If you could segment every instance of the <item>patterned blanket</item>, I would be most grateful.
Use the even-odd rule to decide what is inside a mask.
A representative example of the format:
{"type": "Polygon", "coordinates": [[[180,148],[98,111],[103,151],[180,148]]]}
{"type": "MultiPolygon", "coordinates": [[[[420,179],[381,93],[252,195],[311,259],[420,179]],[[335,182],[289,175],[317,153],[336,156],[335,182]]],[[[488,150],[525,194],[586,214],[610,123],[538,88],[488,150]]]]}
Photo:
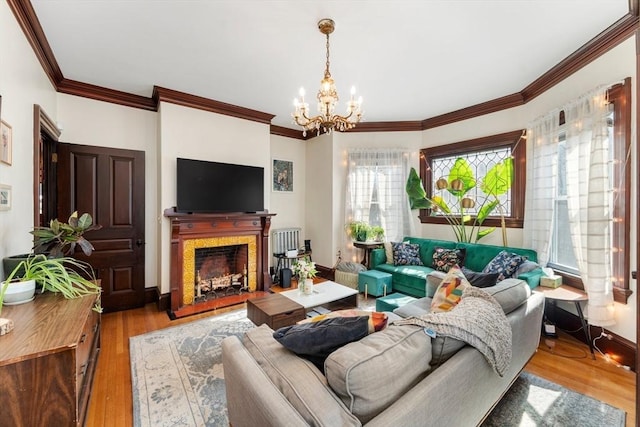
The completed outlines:
{"type": "Polygon", "coordinates": [[[507,319],[500,305],[491,295],[479,288],[469,287],[463,291],[460,302],[451,310],[447,312],[428,313],[418,317],[411,317],[393,322],[396,324],[408,324],[420,326],[433,330],[436,334],[461,340],[479,350],[488,362],[500,376],[503,376],[511,361],[512,353],[512,331],[507,319]]]}

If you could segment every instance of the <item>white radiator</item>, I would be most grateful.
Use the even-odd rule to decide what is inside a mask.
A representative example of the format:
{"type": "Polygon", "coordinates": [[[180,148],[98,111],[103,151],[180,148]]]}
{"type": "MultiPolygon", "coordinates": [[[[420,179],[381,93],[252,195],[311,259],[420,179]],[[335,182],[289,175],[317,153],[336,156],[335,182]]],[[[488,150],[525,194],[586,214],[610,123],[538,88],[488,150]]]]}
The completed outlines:
{"type": "MultiPolygon", "coordinates": [[[[276,229],[272,231],[271,245],[274,258],[273,265],[276,265],[278,261],[275,257],[276,254],[283,254],[288,250],[298,250],[300,247],[300,240],[301,228],[285,228],[281,229],[276,229]]],[[[290,268],[290,260],[282,260],[281,267],[290,268]]]]}

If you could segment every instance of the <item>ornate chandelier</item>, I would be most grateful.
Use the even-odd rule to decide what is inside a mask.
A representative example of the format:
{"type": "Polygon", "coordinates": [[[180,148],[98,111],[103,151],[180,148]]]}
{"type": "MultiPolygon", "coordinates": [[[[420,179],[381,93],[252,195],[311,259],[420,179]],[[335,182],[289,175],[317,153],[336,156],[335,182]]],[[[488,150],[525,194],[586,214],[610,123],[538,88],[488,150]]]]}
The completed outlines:
{"type": "Polygon", "coordinates": [[[308,105],[304,99],[305,92],[303,87],[300,90],[300,99],[294,99],[295,112],[292,115],[296,124],[304,128],[303,135],[306,136],[306,131],[315,129],[319,135],[321,128],[326,132],[331,132],[332,129],[343,131],[353,128],[361,120],[362,116],[361,106],[362,98],[355,100],[355,86],[351,90],[351,97],[347,104],[347,112],[345,116],[334,114],[335,108],[339,99],[334,82],[329,71],[330,61],[329,59],[330,53],[329,35],[334,31],[335,25],[334,21],[330,19],[323,19],[318,22],[318,27],[321,33],[326,35],[326,65],[320,89],[317,95],[319,115],[312,117],[308,116],[309,110],[308,105]]]}

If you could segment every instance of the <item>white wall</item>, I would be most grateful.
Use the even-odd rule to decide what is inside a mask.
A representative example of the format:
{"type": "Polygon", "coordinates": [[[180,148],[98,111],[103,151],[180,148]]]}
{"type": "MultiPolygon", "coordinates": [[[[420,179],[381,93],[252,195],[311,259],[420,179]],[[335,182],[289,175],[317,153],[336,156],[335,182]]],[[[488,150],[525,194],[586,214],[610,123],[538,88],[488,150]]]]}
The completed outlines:
{"type": "Polygon", "coordinates": [[[13,135],[12,165],[0,164],[0,183],[12,186],[13,197],[11,211],[0,211],[0,258],[17,254],[30,252],[32,244],[32,236],[28,233],[33,227],[33,156],[34,134],[33,125],[34,105],[38,103],[54,120],[57,116],[56,105],[56,93],[16,21],[7,3],[3,1],[0,5],[0,72],[1,118],[12,127],[13,135]]]}
{"type": "Polygon", "coordinates": [[[270,182],[268,191],[272,192],[269,209],[271,213],[277,214],[272,218],[271,225],[271,230],[282,228],[299,227],[303,228],[303,235],[304,237],[306,181],[305,177],[306,173],[306,141],[281,136],[271,135],[270,140],[271,159],[268,170],[265,171],[266,175],[265,179],[270,182]],[[272,170],[272,163],[273,159],[284,160],[293,162],[293,192],[285,192],[273,191],[272,184],[273,171],[272,170]]]}
{"type": "Polygon", "coordinates": [[[155,209],[158,196],[156,182],[157,177],[156,144],[158,138],[157,131],[157,113],[65,94],[58,94],[58,123],[63,128],[60,141],[69,143],[123,149],[145,151],[145,287],[155,287],[158,282],[156,265],[158,244],[156,228],[157,216],[155,209]]]}
{"type": "MultiPolygon", "coordinates": [[[[158,269],[160,293],[170,293],[170,221],[163,216],[164,209],[176,206],[176,161],[177,157],[264,167],[266,175],[271,173],[270,163],[271,159],[269,125],[168,103],[162,102],[159,109],[160,118],[159,123],[160,130],[158,152],[159,166],[157,172],[157,181],[159,198],[157,215],[162,223],[158,240],[158,248],[161,253],[158,269]]],[[[265,208],[270,208],[271,184],[270,179],[265,179],[265,208]]]]}

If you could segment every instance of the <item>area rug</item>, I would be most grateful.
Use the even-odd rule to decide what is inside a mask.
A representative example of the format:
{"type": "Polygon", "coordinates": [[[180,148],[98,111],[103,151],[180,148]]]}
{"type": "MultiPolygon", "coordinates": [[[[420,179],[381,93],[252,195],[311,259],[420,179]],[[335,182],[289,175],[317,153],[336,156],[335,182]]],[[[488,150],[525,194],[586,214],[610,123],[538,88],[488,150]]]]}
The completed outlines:
{"type": "Polygon", "coordinates": [[[227,314],[199,320],[185,324],[160,330],[130,338],[130,352],[133,398],[133,411],[134,427],[201,426],[227,426],[228,422],[220,342],[226,337],[233,335],[240,336],[255,325],[246,318],[246,310],[242,309],[227,314]]]}
{"type": "Polygon", "coordinates": [[[624,411],[592,398],[570,390],[531,374],[524,372],[516,380],[503,399],[498,404],[487,420],[483,423],[482,427],[528,426],[561,427],[567,426],[596,427],[624,427],[626,415],[624,411]]]}
{"type": "MultiPolygon", "coordinates": [[[[206,426],[228,426],[225,392],[220,343],[226,337],[232,335],[240,336],[254,326],[246,317],[246,310],[242,309],[224,315],[212,317],[130,338],[130,349],[133,395],[134,423],[135,427],[206,426]]],[[[542,427],[576,426],[587,427],[591,426],[624,427],[626,414],[621,410],[528,373],[522,373],[508,392],[484,423],[483,427],[537,426],[542,427]]]]}

